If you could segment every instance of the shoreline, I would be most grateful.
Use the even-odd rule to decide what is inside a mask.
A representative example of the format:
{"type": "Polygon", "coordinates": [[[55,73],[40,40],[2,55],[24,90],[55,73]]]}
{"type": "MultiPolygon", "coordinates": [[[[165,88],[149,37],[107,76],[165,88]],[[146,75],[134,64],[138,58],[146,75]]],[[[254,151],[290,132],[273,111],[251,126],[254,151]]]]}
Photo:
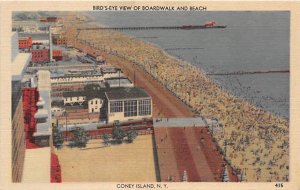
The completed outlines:
{"type": "MultiPolygon", "coordinates": [[[[259,150],[262,158],[259,162],[264,171],[268,171],[266,162],[272,159],[281,152],[277,162],[282,164],[276,167],[272,166],[276,172],[276,180],[272,174],[265,174],[258,179],[264,181],[272,180],[275,181],[282,181],[288,174],[288,169],[282,171],[282,168],[288,167],[288,156],[286,152],[282,152],[278,147],[280,142],[288,140],[288,121],[252,105],[248,102],[240,98],[233,95],[206,76],[202,69],[195,66],[185,61],[182,61],[170,55],[159,47],[155,46],[140,39],[129,37],[125,34],[114,31],[95,31],[84,32],[80,31],[78,35],[80,38],[93,43],[105,44],[104,48],[105,52],[108,45],[108,52],[111,56],[118,56],[123,55],[127,61],[134,62],[138,59],[139,66],[144,67],[144,71],[147,66],[148,58],[155,61],[154,65],[156,76],[167,87],[180,98],[188,102],[188,98],[187,91],[193,95],[191,103],[195,110],[206,116],[216,117],[222,125],[224,130],[215,132],[214,137],[219,145],[224,149],[224,140],[231,141],[232,145],[227,145],[227,150],[229,159],[233,165],[240,169],[247,168],[248,173],[247,177],[248,181],[253,181],[258,176],[256,166],[252,164],[257,157],[249,156],[253,150],[259,150]],[[239,141],[245,140],[246,136],[251,139],[255,146],[257,142],[257,147],[252,146],[239,148],[239,141]],[[263,137],[259,138],[260,133],[266,132],[270,133],[270,140],[274,143],[270,145],[263,137]],[[106,37],[108,37],[107,32],[111,41],[107,41],[106,37]],[[172,70],[174,76],[169,76],[172,70]],[[270,155],[266,157],[262,156],[268,153],[270,155]],[[143,59],[147,56],[147,62],[143,59]],[[236,153],[240,152],[244,157],[236,153]],[[135,52],[135,54],[130,54],[130,52],[135,52]],[[170,73],[165,73],[167,69],[170,73]],[[138,48],[131,51],[134,47],[138,48]],[[198,84],[201,80],[201,85],[198,84]],[[252,170],[248,171],[249,167],[252,170]],[[154,58],[160,59],[158,61],[154,58]]],[[[155,78],[154,74],[149,73],[155,78]]],[[[89,46],[94,49],[96,47],[89,46]]]]}
{"type": "MultiPolygon", "coordinates": [[[[273,116],[289,122],[289,115],[285,117],[285,114],[282,114],[276,110],[272,111],[258,105],[255,101],[250,103],[247,97],[242,95],[240,96],[235,94],[235,91],[230,89],[229,87],[220,84],[222,83],[220,82],[213,77],[206,75],[207,71],[200,67],[185,60],[179,58],[174,55],[171,54],[162,47],[161,47],[157,44],[154,43],[127,33],[125,32],[110,30],[111,31],[115,33],[119,33],[130,38],[134,40],[135,39],[142,41],[144,43],[157,48],[158,49],[164,54],[168,57],[182,63],[183,67],[188,65],[195,68],[200,70],[201,74],[202,74],[215,85],[219,88],[221,89],[228,94],[244,102],[249,104],[255,108],[261,110],[267,114],[269,114],[273,116]]],[[[87,13],[85,15],[89,21],[88,22],[87,24],[93,24],[93,26],[100,27],[109,27],[109,25],[98,23],[93,15],[87,13]]]]}

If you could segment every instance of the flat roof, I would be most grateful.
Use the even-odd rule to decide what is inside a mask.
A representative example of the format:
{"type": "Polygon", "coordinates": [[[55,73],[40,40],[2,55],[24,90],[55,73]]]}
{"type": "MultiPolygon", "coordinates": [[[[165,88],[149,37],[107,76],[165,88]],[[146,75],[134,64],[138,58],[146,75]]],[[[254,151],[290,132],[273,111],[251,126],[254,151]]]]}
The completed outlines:
{"type": "Polygon", "coordinates": [[[120,81],[120,84],[132,84],[132,83],[129,79],[124,77],[119,77],[121,78],[110,78],[106,79],[106,82],[111,85],[113,84],[117,84],[115,85],[119,84],[120,81]]]}
{"type": "Polygon", "coordinates": [[[127,88],[119,88],[111,89],[107,92],[105,94],[109,101],[110,100],[120,100],[127,99],[144,98],[148,98],[150,97],[146,91],[144,89],[135,87],[129,87],[127,88]]]}
{"type": "Polygon", "coordinates": [[[24,168],[23,172],[22,183],[41,183],[43,182],[50,183],[50,176],[51,170],[50,172],[51,166],[51,152],[50,147],[44,147],[46,148],[26,149],[25,154],[24,168]]]}
{"type": "Polygon", "coordinates": [[[38,89],[41,90],[51,90],[50,74],[50,72],[46,70],[39,70],[37,74],[38,74],[38,89]]]}
{"type": "Polygon", "coordinates": [[[31,55],[31,53],[18,53],[18,54],[14,60],[12,64],[12,80],[21,80],[23,74],[30,61],[31,55]]]}
{"type": "Polygon", "coordinates": [[[69,97],[73,97],[86,96],[87,92],[85,91],[66,91],[68,92],[63,92],[63,97],[66,97],[64,98],[69,97]]]}

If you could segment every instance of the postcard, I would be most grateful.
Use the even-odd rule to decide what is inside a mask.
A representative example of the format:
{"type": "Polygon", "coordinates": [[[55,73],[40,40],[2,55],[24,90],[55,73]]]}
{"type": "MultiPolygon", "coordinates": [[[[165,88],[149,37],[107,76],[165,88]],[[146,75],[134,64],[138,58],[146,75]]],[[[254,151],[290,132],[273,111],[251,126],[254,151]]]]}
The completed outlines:
{"type": "Polygon", "coordinates": [[[25,2],[1,2],[1,44],[1,129],[1,185],[0,189],[163,189],[299,189],[299,112],[299,103],[299,54],[299,2],[239,2],[182,2],[102,1],[59,2],[41,1],[25,2]]]}

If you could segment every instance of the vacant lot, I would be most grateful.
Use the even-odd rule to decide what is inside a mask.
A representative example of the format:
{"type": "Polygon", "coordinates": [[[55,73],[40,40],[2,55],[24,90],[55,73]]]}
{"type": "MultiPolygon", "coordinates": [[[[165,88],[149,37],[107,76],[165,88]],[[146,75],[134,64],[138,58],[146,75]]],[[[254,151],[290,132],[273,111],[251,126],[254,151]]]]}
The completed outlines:
{"type": "Polygon", "coordinates": [[[56,151],[61,165],[62,173],[62,182],[124,182],[129,181],[136,182],[149,181],[156,182],[155,168],[152,144],[152,135],[145,135],[143,136],[138,136],[136,140],[132,144],[112,145],[107,147],[103,147],[102,140],[90,140],[86,148],[82,149],[78,148],[70,148],[66,147],[56,151]]]}

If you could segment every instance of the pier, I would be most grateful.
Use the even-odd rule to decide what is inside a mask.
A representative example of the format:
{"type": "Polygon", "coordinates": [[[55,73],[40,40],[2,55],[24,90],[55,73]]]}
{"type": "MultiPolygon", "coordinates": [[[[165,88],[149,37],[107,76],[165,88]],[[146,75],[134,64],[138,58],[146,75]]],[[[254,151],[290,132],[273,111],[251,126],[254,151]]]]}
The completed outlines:
{"type": "Polygon", "coordinates": [[[288,70],[276,70],[272,71],[273,70],[269,71],[244,71],[232,72],[216,73],[206,73],[206,75],[244,75],[259,74],[266,74],[271,73],[275,74],[290,73],[290,71],[288,70]]]}
{"type": "Polygon", "coordinates": [[[201,29],[220,29],[228,27],[226,26],[219,26],[221,25],[215,26],[197,25],[185,25],[181,26],[149,26],[131,27],[92,27],[78,28],[77,30],[115,30],[184,30],[201,29]]]}

